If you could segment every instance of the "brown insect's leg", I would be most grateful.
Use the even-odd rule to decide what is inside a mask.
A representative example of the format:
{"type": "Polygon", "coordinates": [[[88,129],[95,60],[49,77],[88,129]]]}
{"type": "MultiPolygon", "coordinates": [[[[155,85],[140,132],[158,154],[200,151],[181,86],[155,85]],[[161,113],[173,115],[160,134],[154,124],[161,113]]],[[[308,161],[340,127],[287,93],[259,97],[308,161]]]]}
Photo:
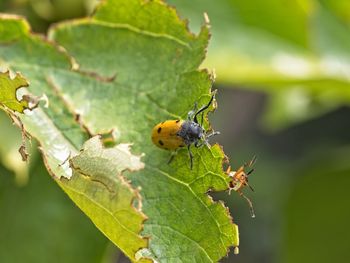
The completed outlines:
{"type": "Polygon", "coordinates": [[[229,195],[231,195],[231,190],[232,192],[233,188],[229,187],[228,192],[229,190],[229,195]]]}
{"type": "MultiPolygon", "coordinates": [[[[251,191],[255,192],[254,188],[249,184],[247,183],[249,182],[244,183],[249,187],[251,191]]],[[[249,178],[245,179],[248,180],[248,179],[249,178]]]]}
{"type": "Polygon", "coordinates": [[[241,195],[240,196],[247,200],[250,209],[250,213],[252,218],[255,218],[255,214],[254,210],[253,205],[250,199],[243,194],[242,192],[237,192],[241,195]]]}

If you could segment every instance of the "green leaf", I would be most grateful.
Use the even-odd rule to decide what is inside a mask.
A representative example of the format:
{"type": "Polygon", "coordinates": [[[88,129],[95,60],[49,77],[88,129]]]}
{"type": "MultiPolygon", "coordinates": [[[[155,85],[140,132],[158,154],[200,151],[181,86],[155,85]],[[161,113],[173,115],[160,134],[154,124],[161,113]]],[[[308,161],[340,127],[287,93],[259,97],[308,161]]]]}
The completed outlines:
{"type": "MultiPolygon", "coordinates": [[[[23,161],[27,161],[29,155],[26,148],[26,139],[30,137],[26,131],[24,127],[22,122],[16,113],[24,113],[24,110],[29,109],[31,110],[37,106],[37,103],[34,102],[34,97],[28,94],[23,90],[19,91],[20,88],[28,87],[29,85],[26,79],[22,77],[20,73],[16,73],[12,78],[8,69],[5,73],[0,72],[0,107],[8,116],[12,120],[13,124],[17,125],[21,130],[22,139],[22,143],[18,151],[21,155],[23,161]],[[18,99],[19,96],[22,96],[22,99],[18,99]],[[33,105],[32,105],[28,102],[33,102],[33,105]]],[[[23,165],[19,165],[16,169],[18,175],[24,171],[23,165]]],[[[6,153],[5,154],[6,157],[10,157],[10,153],[11,149],[5,149],[6,153]]],[[[10,161],[9,166],[13,165],[10,161]]],[[[5,129],[6,127],[2,128],[5,129]]],[[[3,148],[4,146],[0,147],[3,148]]]]}
{"type": "Polygon", "coordinates": [[[131,204],[135,201],[141,205],[141,201],[136,191],[132,189],[126,180],[122,177],[121,173],[127,169],[133,171],[142,169],[144,165],[140,160],[140,158],[132,155],[129,150],[129,145],[125,144],[120,144],[112,148],[104,149],[98,135],[87,141],[79,154],[70,159],[70,166],[73,170],[73,174],[72,178],[59,181],[60,185],[64,190],[79,207],[83,211],[90,217],[97,227],[127,255],[132,258],[139,249],[147,246],[147,240],[143,238],[138,234],[140,231],[140,226],[146,218],[139,209],[134,208],[131,204]]]}
{"type": "Polygon", "coordinates": [[[29,84],[25,78],[19,73],[16,73],[15,77],[13,78],[10,77],[10,72],[8,71],[6,72],[0,72],[0,107],[4,108],[5,107],[18,112],[23,113],[23,111],[29,107],[28,102],[22,99],[18,100],[16,96],[16,91],[20,88],[29,86],[29,84]]]}
{"type": "MultiPolygon", "coordinates": [[[[171,166],[167,165],[169,154],[156,148],[150,140],[150,132],[154,125],[168,118],[184,117],[193,106],[194,101],[199,101],[200,105],[206,103],[210,97],[208,91],[211,85],[211,79],[205,71],[196,71],[203,58],[208,36],[208,29],[203,26],[198,38],[184,31],[176,31],[171,27],[165,31],[162,25],[170,22],[162,17],[155,20],[153,16],[145,17],[142,12],[148,12],[157,16],[166,12],[173,14],[173,10],[169,9],[160,2],[154,1],[142,4],[138,1],[109,1],[98,10],[94,19],[59,25],[50,32],[51,38],[67,49],[84,71],[96,70],[99,74],[117,75],[115,83],[105,83],[103,96],[94,97],[88,96],[96,90],[95,84],[85,83],[86,95],[82,96],[78,90],[69,89],[63,78],[54,78],[55,82],[71,104],[80,109],[82,121],[89,127],[95,127],[95,133],[110,129],[116,129],[121,141],[133,142],[136,150],[145,153],[145,170],[128,175],[133,183],[142,186],[143,210],[149,219],[145,223],[145,234],[150,237],[150,249],[158,260],[166,260],[174,257],[183,261],[196,259],[205,262],[217,261],[227,253],[227,247],[231,245],[238,246],[236,229],[231,222],[223,205],[212,203],[206,193],[208,189],[221,190],[227,189],[227,177],[222,170],[223,154],[217,145],[210,150],[205,148],[195,151],[194,171],[190,171],[187,151],[181,151],[171,166]],[[114,5],[120,10],[134,5],[133,9],[129,8],[129,13],[114,14],[114,5]],[[109,114],[103,118],[99,118],[105,108],[99,105],[108,105],[109,114]],[[90,46],[79,45],[87,41],[90,46]],[[98,58],[99,63],[92,63],[98,58]],[[185,251],[192,251],[190,256],[185,251]],[[154,26],[156,20],[160,25],[154,26]],[[87,98],[90,105],[86,105],[87,98]]],[[[174,25],[181,25],[184,29],[184,24],[174,16],[174,25]]],[[[70,82],[73,86],[79,82],[71,78],[70,82]]]]}
{"type": "MultiPolygon", "coordinates": [[[[13,16],[4,16],[1,21],[0,32],[0,60],[6,65],[11,65],[11,69],[15,69],[27,73],[31,81],[31,91],[36,94],[46,94],[49,99],[49,108],[38,107],[29,114],[20,117],[27,131],[39,141],[47,168],[64,190],[66,190],[79,207],[82,207],[84,212],[89,214],[90,218],[99,228],[104,230],[105,225],[109,225],[108,237],[132,259],[137,250],[147,245],[143,237],[134,238],[132,246],[119,238],[119,236],[128,236],[131,231],[138,232],[142,230],[142,222],[135,217],[130,222],[132,229],[119,227],[118,237],[111,229],[113,225],[109,216],[113,212],[108,210],[110,199],[99,200],[94,194],[99,188],[92,181],[86,182],[85,178],[77,175],[66,185],[65,181],[60,181],[61,177],[68,178],[72,177],[72,170],[66,160],[69,156],[76,155],[88,136],[88,132],[81,127],[76,114],[72,113],[53,85],[51,78],[56,71],[62,71],[66,74],[71,74],[72,60],[64,51],[60,50],[42,38],[29,33],[29,28],[25,21],[13,16]],[[106,216],[102,213],[89,213],[99,205],[106,208],[104,212],[106,216]],[[86,195],[86,199],[78,196],[79,190],[82,195],[86,195]],[[90,185],[90,189],[80,189],[84,186],[90,185]],[[7,31],[10,27],[14,31],[7,31]],[[11,43],[6,41],[11,38],[11,43]]],[[[131,195],[134,194],[135,200],[139,198],[129,185],[124,184],[120,189],[124,192],[130,191],[132,192],[114,201],[116,206],[128,201],[128,207],[124,207],[125,211],[135,215],[136,211],[131,202],[131,195]]],[[[143,218],[143,214],[139,212],[139,216],[143,218]]],[[[107,189],[101,189],[107,194],[107,189]]],[[[87,77],[81,74],[82,79],[87,77]]]]}
{"type": "MultiPolygon", "coordinates": [[[[212,76],[205,70],[197,70],[205,56],[209,35],[208,25],[203,26],[197,36],[187,30],[186,23],[178,18],[175,11],[161,1],[121,0],[110,0],[102,3],[93,17],[60,24],[50,30],[49,39],[64,47],[68,54],[34,35],[30,35],[23,21],[17,20],[24,34],[15,31],[14,36],[21,35],[13,44],[1,45],[0,31],[0,58],[13,68],[26,73],[32,84],[34,94],[44,93],[49,97],[50,107],[33,110],[33,115],[23,118],[27,128],[39,141],[49,170],[57,177],[62,177],[59,182],[77,204],[112,241],[117,245],[134,261],[142,256],[154,258],[158,262],[176,261],[187,262],[216,262],[226,255],[230,246],[238,247],[238,230],[223,203],[213,201],[207,194],[208,190],[221,191],[227,189],[229,177],[221,169],[226,156],[218,145],[193,149],[194,167],[190,171],[188,153],[182,149],[170,165],[166,164],[171,154],[154,146],[151,141],[151,131],[154,125],[167,119],[186,118],[196,101],[200,105],[207,104],[211,96],[212,76]],[[97,174],[82,177],[74,168],[74,158],[71,162],[74,171],[72,176],[68,163],[63,161],[70,155],[75,156],[89,135],[111,132],[119,143],[133,143],[132,151],[137,156],[144,154],[143,161],[145,168],[139,171],[129,171],[122,174],[131,181],[134,188],[141,187],[142,211],[148,218],[144,223],[142,235],[149,238],[149,248],[138,251],[136,259],[131,248],[125,249],[131,240],[123,240],[124,233],[117,233],[110,216],[104,217],[99,216],[95,206],[89,199],[95,200],[98,188],[99,199],[109,211],[114,211],[114,205],[107,202],[111,193],[105,185],[89,180],[97,174]],[[73,188],[68,190],[64,184],[68,184],[73,188]]],[[[140,231],[142,220],[138,217],[129,229],[134,236],[140,231]]],[[[85,154],[79,157],[83,163],[89,162],[85,154]]],[[[125,191],[129,193],[123,200],[130,200],[133,190],[125,191]]],[[[106,175],[102,182],[112,183],[106,175]]],[[[130,204],[128,212],[136,210],[130,204]]],[[[90,150],[96,155],[100,150],[90,150]]],[[[206,119],[204,127],[210,127],[206,119]]],[[[84,167],[83,171],[92,169],[84,167]]],[[[6,26],[6,20],[1,23],[6,26]]],[[[110,162],[117,165],[115,160],[110,162]]]]}

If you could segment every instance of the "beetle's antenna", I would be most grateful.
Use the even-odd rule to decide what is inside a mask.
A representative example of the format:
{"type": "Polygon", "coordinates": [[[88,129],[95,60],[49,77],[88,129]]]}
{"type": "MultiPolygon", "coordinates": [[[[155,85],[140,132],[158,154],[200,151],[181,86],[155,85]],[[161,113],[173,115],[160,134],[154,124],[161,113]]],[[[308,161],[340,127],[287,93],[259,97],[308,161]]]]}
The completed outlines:
{"type": "Polygon", "coordinates": [[[188,120],[192,120],[192,118],[195,114],[197,110],[198,103],[196,102],[195,101],[193,109],[189,112],[188,113],[188,120]]]}
{"type": "Polygon", "coordinates": [[[203,125],[204,116],[204,112],[202,112],[201,117],[201,122],[200,126],[202,127],[203,125]]]}
{"type": "Polygon", "coordinates": [[[207,105],[206,105],[202,107],[195,113],[194,118],[194,122],[198,123],[197,116],[197,115],[207,109],[211,104],[214,98],[215,94],[216,93],[214,93],[211,98],[207,105]]]}

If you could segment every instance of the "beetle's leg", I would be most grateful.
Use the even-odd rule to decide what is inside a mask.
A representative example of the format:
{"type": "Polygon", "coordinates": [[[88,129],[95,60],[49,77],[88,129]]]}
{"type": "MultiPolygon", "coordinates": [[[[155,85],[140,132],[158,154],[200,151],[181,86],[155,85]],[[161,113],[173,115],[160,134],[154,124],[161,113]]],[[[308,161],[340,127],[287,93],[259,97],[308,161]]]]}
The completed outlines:
{"type": "Polygon", "coordinates": [[[192,110],[188,112],[188,120],[192,120],[192,119],[195,114],[197,110],[198,103],[196,101],[192,110]]]}
{"type": "Polygon", "coordinates": [[[212,96],[210,100],[207,105],[206,105],[202,107],[195,113],[194,118],[194,122],[198,123],[197,115],[201,113],[205,110],[210,107],[210,106],[213,101],[214,97],[216,93],[216,91],[214,91],[212,96]]]}
{"type": "Polygon", "coordinates": [[[196,148],[199,148],[203,146],[204,145],[206,145],[209,149],[210,147],[210,145],[205,134],[201,137],[201,140],[196,141],[194,144],[196,148]]]}
{"type": "Polygon", "coordinates": [[[190,160],[190,168],[192,171],[193,165],[193,157],[190,147],[192,145],[189,145],[187,146],[190,160]]]}
{"type": "Polygon", "coordinates": [[[205,144],[206,145],[209,147],[210,147],[210,145],[208,141],[207,141],[205,137],[203,137],[201,142],[198,142],[198,140],[195,144],[196,149],[197,148],[201,147],[205,144]]]}
{"type": "Polygon", "coordinates": [[[216,132],[212,131],[211,133],[205,135],[205,138],[208,139],[213,136],[218,135],[221,133],[218,131],[214,131],[216,132]]]}
{"type": "Polygon", "coordinates": [[[202,138],[202,144],[199,146],[195,146],[198,147],[199,147],[203,145],[204,144],[206,144],[210,149],[210,145],[208,139],[213,136],[220,134],[221,133],[217,131],[217,132],[212,131],[211,133],[207,134],[205,134],[202,138]]]}
{"type": "Polygon", "coordinates": [[[173,160],[176,155],[177,155],[177,151],[173,151],[171,154],[171,155],[167,163],[168,164],[170,164],[173,160]]]}
{"type": "Polygon", "coordinates": [[[199,141],[196,141],[194,144],[195,147],[198,148],[202,146],[204,144],[199,141]]]}

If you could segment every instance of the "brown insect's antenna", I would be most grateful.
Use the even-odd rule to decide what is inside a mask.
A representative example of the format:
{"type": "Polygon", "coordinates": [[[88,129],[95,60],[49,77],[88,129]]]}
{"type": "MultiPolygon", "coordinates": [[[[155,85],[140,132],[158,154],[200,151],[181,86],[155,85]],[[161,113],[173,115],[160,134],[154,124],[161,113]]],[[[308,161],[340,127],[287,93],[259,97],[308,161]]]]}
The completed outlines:
{"type": "Polygon", "coordinates": [[[252,169],[247,173],[246,174],[246,179],[245,183],[251,190],[251,191],[255,192],[254,188],[248,183],[248,176],[254,172],[254,169],[252,169]]]}
{"type": "MultiPolygon", "coordinates": [[[[244,164],[244,167],[251,167],[256,163],[257,159],[256,155],[253,156],[253,157],[249,162],[244,164]]],[[[252,172],[247,173],[249,174],[252,172]]]]}

